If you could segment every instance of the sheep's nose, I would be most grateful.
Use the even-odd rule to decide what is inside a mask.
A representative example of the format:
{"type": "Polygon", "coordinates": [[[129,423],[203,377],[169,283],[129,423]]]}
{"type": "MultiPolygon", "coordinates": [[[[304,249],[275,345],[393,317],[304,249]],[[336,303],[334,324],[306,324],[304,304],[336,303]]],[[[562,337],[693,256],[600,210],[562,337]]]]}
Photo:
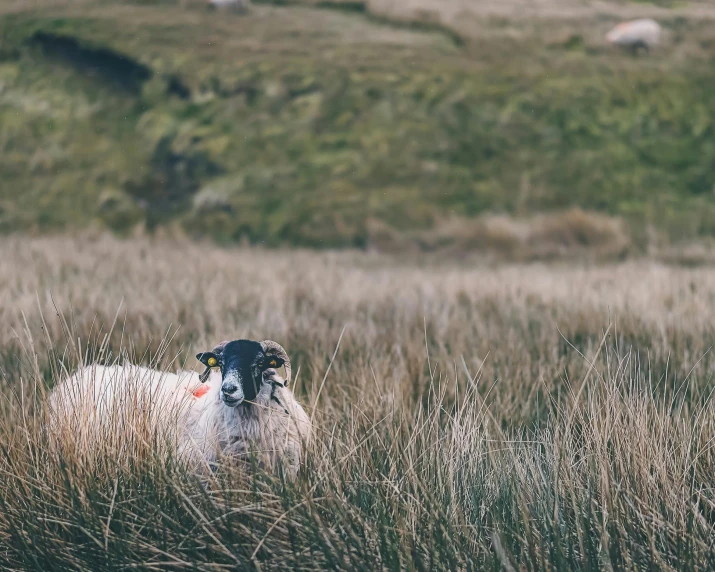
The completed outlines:
{"type": "Polygon", "coordinates": [[[222,386],[222,390],[225,394],[229,394],[229,395],[234,393],[238,390],[238,386],[233,384],[227,384],[222,386]]]}

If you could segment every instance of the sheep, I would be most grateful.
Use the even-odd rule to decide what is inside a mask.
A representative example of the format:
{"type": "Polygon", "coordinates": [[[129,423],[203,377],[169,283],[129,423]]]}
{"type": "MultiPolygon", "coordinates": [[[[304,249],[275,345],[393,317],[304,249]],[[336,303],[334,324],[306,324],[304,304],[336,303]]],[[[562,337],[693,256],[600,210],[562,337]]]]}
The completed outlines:
{"type": "Polygon", "coordinates": [[[210,8],[217,9],[223,9],[232,10],[244,14],[248,11],[250,4],[250,0],[207,0],[207,4],[210,8]]]}
{"type": "Polygon", "coordinates": [[[661,34],[661,26],[655,21],[651,19],[645,18],[620,23],[607,34],[606,39],[610,44],[629,48],[635,53],[641,48],[649,51],[659,43],[661,34]]]}
{"type": "Polygon", "coordinates": [[[161,435],[160,442],[165,443],[195,470],[212,469],[221,457],[236,457],[244,459],[252,455],[268,470],[276,470],[280,464],[290,478],[295,478],[299,470],[303,447],[311,438],[311,422],[289,387],[291,376],[290,360],[282,346],[272,341],[235,340],[221,343],[209,352],[200,352],[197,357],[205,366],[204,372],[183,371],[176,374],[130,365],[101,366],[95,365],[80,369],[55,388],[50,397],[50,436],[61,447],[68,443],[77,450],[90,454],[99,442],[121,442],[121,427],[129,427],[133,435],[139,423],[145,435],[161,435]],[[281,378],[276,369],[285,366],[286,378],[281,378]]]}
{"type": "Polygon", "coordinates": [[[277,343],[269,340],[258,342],[247,340],[235,340],[217,345],[213,350],[197,354],[196,358],[206,366],[202,379],[217,378],[218,383],[209,381],[212,388],[202,408],[195,409],[196,417],[191,424],[193,430],[189,437],[193,445],[203,452],[204,459],[211,464],[220,455],[243,458],[252,453],[258,453],[258,460],[270,470],[274,470],[280,462],[291,478],[295,478],[299,469],[303,445],[310,441],[312,429],[310,419],[295,398],[289,387],[291,380],[291,364],[285,349],[277,343]],[[276,371],[280,366],[285,366],[286,376],[283,380],[276,371]],[[215,367],[219,371],[212,374],[215,367]]]}

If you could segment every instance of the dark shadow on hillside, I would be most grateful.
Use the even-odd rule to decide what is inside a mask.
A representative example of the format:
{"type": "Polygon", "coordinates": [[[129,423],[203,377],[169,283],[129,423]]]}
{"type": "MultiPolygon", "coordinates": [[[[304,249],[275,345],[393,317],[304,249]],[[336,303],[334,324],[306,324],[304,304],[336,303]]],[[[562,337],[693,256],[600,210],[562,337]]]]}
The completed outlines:
{"type": "Polygon", "coordinates": [[[211,160],[205,152],[188,150],[182,153],[172,149],[173,138],[168,136],[158,141],[150,163],[150,170],[140,180],[127,182],[125,189],[145,211],[147,226],[150,230],[176,216],[188,207],[193,196],[199,188],[202,181],[224,173],[223,168],[211,160]]]}
{"type": "Polygon", "coordinates": [[[316,7],[324,9],[333,9],[348,12],[367,13],[368,10],[367,3],[363,1],[343,2],[338,3],[327,1],[321,1],[316,4],[316,7]]]}
{"type": "Polygon", "coordinates": [[[153,72],[149,67],[126,55],[105,47],[92,47],[83,45],[76,39],[70,36],[59,35],[38,31],[30,38],[30,44],[39,47],[45,57],[60,61],[74,68],[83,74],[110,84],[115,87],[135,95],[140,92],[142,84],[153,76],[153,72]]]}

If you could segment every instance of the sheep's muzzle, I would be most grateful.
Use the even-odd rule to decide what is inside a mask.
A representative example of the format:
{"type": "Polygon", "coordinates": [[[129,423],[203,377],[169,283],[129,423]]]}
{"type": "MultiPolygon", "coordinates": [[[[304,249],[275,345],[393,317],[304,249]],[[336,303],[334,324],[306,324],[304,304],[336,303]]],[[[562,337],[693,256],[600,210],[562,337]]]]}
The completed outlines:
{"type": "Polygon", "coordinates": [[[224,404],[230,407],[235,407],[242,403],[245,397],[243,389],[243,385],[241,377],[237,369],[232,368],[228,369],[224,373],[221,387],[220,396],[224,404]]]}

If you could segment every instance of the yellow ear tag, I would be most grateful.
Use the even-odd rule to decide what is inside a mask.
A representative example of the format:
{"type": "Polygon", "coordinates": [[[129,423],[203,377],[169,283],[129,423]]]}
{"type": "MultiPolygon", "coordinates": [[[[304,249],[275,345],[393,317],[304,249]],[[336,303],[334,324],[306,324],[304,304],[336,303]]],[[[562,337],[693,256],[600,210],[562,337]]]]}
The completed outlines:
{"type": "Polygon", "coordinates": [[[218,363],[216,358],[212,357],[207,360],[207,363],[209,367],[213,367],[217,366],[218,363]]]}

